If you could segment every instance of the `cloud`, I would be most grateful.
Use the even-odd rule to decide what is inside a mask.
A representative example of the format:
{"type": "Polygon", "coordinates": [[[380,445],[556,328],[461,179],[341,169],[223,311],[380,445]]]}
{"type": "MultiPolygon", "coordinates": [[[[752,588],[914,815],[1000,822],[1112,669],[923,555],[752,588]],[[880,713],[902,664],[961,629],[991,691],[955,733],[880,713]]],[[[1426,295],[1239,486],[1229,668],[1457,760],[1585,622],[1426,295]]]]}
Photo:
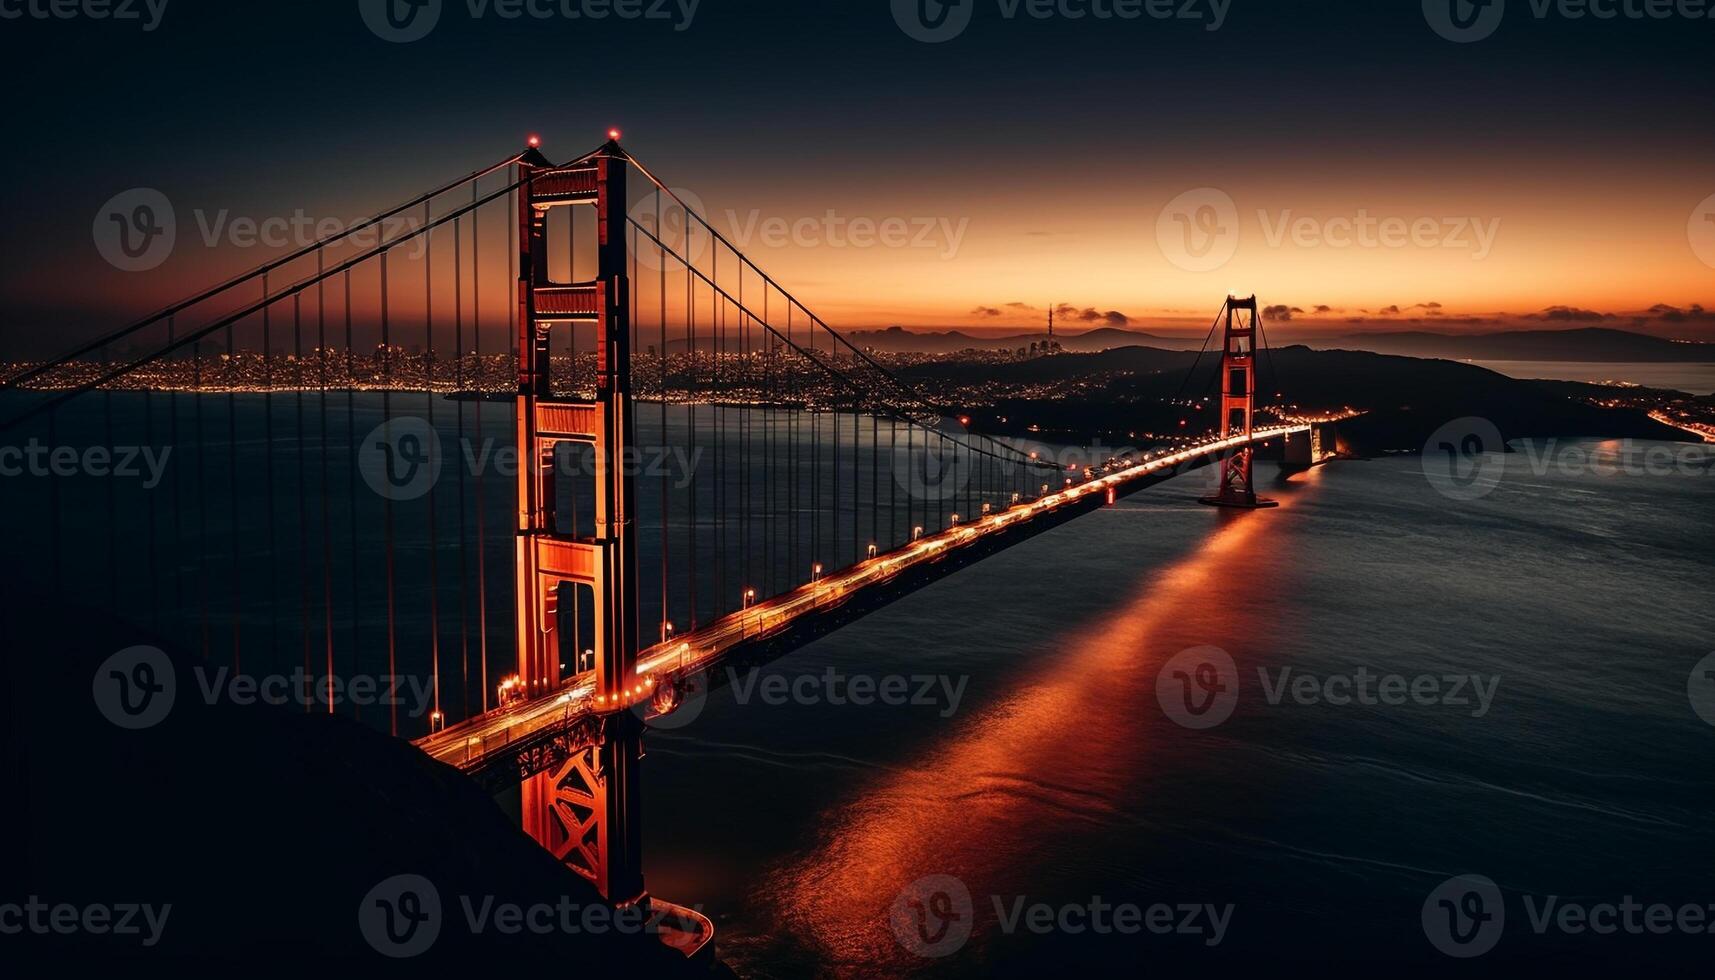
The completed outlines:
{"type": "Polygon", "coordinates": [[[1616,316],[1565,305],[1549,306],[1538,313],[1524,314],[1522,319],[1555,322],[1583,322],[1613,320],[1616,316]]]}
{"type": "Polygon", "coordinates": [[[1020,302],[1010,302],[1006,304],[1006,308],[1023,312],[1034,312],[1039,308],[1020,302]]]}
{"type": "Polygon", "coordinates": [[[1122,312],[1111,310],[1103,312],[1093,307],[1078,308],[1070,304],[1062,303],[1055,307],[1056,318],[1060,320],[1072,320],[1085,323],[1102,323],[1110,327],[1125,327],[1130,325],[1132,319],[1122,312]]]}
{"type": "Polygon", "coordinates": [[[1715,321],[1715,314],[1705,310],[1700,304],[1691,304],[1686,310],[1666,304],[1658,304],[1651,307],[1647,312],[1653,314],[1661,321],[1674,323],[1715,321]]]}
{"type": "Polygon", "coordinates": [[[1391,305],[1377,311],[1379,315],[1390,316],[1395,316],[1401,314],[1401,308],[1397,305],[1391,305]]]}
{"type": "Polygon", "coordinates": [[[1443,305],[1438,302],[1431,301],[1429,302],[1416,304],[1411,307],[1413,309],[1422,309],[1428,311],[1434,311],[1443,309],[1443,305]]]}
{"type": "Polygon", "coordinates": [[[1302,308],[1283,305],[1267,306],[1262,312],[1264,319],[1277,322],[1287,322],[1292,320],[1294,314],[1301,314],[1305,312],[1302,308]]]}
{"type": "Polygon", "coordinates": [[[998,317],[1003,315],[1002,310],[994,307],[979,306],[971,311],[970,315],[974,316],[989,317],[998,317]]]}
{"type": "Polygon", "coordinates": [[[1328,314],[1334,312],[1333,308],[1327,305],[1317,305],[1313,307],[1313,313],[1319,315],[1328,314]]]}

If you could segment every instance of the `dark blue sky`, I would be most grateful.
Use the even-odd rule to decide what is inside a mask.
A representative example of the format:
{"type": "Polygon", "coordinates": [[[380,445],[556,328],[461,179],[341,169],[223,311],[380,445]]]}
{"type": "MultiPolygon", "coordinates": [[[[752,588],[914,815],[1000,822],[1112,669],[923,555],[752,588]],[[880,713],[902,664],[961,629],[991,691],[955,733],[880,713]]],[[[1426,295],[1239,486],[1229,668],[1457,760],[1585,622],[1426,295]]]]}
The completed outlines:
{"type": "MultiPolygon", "coordinates": [[[[89,244],[89,216],[116,191],[145,185],[205,206],[281,210],[282,203],[355,216],[512,151],[526,133],[540,131],[556,158],[593,146],[610,123],[624,126],[630,147],[659,171],[726,196],[814,200],[822,187],[893,186],[902,200],[952,174],[998,183],[1011,176],[1027,201],[1032,187],[1125,179],[1140,170],[1341,176],[1356,166],[1389,179],[1452,186],[1571,157],[1644,184],[1702,173],[1714,191],[1715,128],[1709,125],[1708,57],[1715,21],[1539,20],[1518,0],[1492,39],[1454,45],[1430,30],[1420,0],[1233,0],[1218,32],[1204,22],[1002,17],[1003,0],[976,0],[969,29],[946,44],[919,44],[897,26],[888,0],[701,0],[686,30],[673,20],[473,19],[467,0],[448,0],[432,33],[416,43],[386,43],[366,27],[355,0],[278,3],[170,0],[155,31],[115,21],[0,19],[0,70],[14,95],[7,128],[7,267],[0,276],[9,329],[38,314],[64,284],[71,304],[108,314],[146,305],[112,297],[137,283],[106,268],[89,244]]],[[[1570,221],[1586,201],[1564,200],[1570,221]]],[[[33,0],[3,0],[8,11],[33,0]]]]}

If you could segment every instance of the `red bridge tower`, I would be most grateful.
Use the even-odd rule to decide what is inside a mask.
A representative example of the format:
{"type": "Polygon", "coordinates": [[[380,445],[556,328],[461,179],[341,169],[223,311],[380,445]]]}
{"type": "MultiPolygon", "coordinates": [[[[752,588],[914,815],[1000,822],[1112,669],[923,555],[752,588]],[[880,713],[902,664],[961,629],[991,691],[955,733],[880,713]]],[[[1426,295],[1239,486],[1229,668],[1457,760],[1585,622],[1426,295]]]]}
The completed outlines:
{"type": "MultiPolygon", "coordinates": [[[[1221,363],[1222,389],[1220,434],[1223,439],[1242,435],[1248,442],[1254,429],[1255,358],[1259,308],[1255,295],[1245,299],[1229,295],[1225,307],[1224,343],[1221,363]]],[[[1221,459],[1220,486],[1214,495],[1202,499],[1202,503],[1224,507],[1253,508],[1277,506],[1276,502],[1258,498],[1253,485],[1254,448],[1248,444],[1230,452],[1221,459]]]]}

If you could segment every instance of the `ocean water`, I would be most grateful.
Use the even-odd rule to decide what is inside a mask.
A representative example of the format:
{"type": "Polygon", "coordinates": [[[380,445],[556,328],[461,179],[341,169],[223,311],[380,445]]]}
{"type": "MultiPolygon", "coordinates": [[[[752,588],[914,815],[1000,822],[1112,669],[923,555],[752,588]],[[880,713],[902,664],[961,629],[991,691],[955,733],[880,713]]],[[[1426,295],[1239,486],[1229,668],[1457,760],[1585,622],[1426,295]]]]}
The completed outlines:
{"type": "Polygon", "coordinates": [[[744,976],[1040,975],[1095,968],[1179,975],[1370,959],[1398,970],[1472,970],[1432,945],[1423,915],[1430,893],[1453,875],[1482,874],[1502,889],[1505,931],[1476,966],[1684,963],[1706,954],[1709,936],[1536,933],[1531,916],[1547,901],[1713,903],[1715,729],[1696,714],[1687,693],[1694,666],[1715,648],[1715,607],[1708,599],[1715,476],[1544,474],[1517,453],[1488,497],[1457,503],[1433,491],[1416,459],[1335,463],[1268,487],[1279,509],[1232,514],[1195,505],[1203,477],[1181,478],[1027,542],[869,616],[764,670],[787,678],[936,675],[965,683],[955,711],[945,695],[927,704],[772,703],[724,689],[684,728],[650,737],[646,779],[649,882],[655,892],[704,907],[720,926],[719,951],[744,976]],[[1158,678],[1176,654],[1213,645],[1233,658],[1238,686],[1230,719],[1201,731],[1173,722],[1158,697],[1158,678]],[[1293,677],[1477,677],[1491,694],[1485,711],[1473,689],[1425,704],[1337,704],[1268,697],[1286,667],[1293,677]],[[1058,910],[1095,903],[1229,908],[1225,932],[1101,933],[1058,910]],[[1019,907],[1045,905],[1060,925],[1040,933],[1008,920],[1019,907]]]}
{"type": "MultiPolygon", "coordinates": [[[[1541,902],[1715,904],[1715,728],[1695,711],[1701,660],[1715,651],[1715,606],[1709,600],[1715,485],[1707,460],[1637,473],[1582,464],[1620,452],[1619,444],[1563,441],[1496,459],[1502,477],[1487,495],[1464,502],[1439,495],[1416,458],[1334,463],[1285,480],[1259,466],[1259,487],[1282,506],[1243,514],[1198,506],[1212,472],[1190,473],[991,557],[720,689],[646,738],[644,868],[652,892],[702,909],[718,923],[718,953],[744,977],[1041,975],[1091,969],[1223,975],[1293,963],[1383,962],[1400,973],[1461,967],[1435,945],[1436,890],[1455,875],[1482,875],[1497,885],[1505,918],[1496,946],[1474,963],[1502,971],[1616,961],[1676,969],[1706,954],[1709,935],[1598,935],[1532,928],[1541,902]],[[1230,658],[1230,717],[1211,727],[1186,727],[1177,705],[1214,649],[1230,658]],[[1401,703],[1338,703],[1366,677],[1432,685],[1445,695],[1401,703]],[[1117,905],[1172,925],[1166,932],[1114,932],[1117,905]],[[895,691],[891,704],[854,696],[854,685],[895,691]]],[[[320,639],[319,584],[331,575],[335,669],[351,673],[383,670],[382,501],[351,473],[353,437],[334,424],[324,465],[317,404],[307,405],[308,454],[295,450],[296,398],[213,400],[114,397],[114,442],[181,447],[160,487],[145,492],[134,481],[10,479],[0,487],[17,516],[4,551],[36,562],[48,544],[48,488],[56,485],[63,547],[92,559],[77,581],[133,610],[180,606],[163,624],[224,663],[242,638],[246,670],[286,669],[300,660],[299,628],[320,639]],[[153,555],[158,575],[114,574],[108,551],[153,555]],[[319,545],[325,464],[331,551],[319,545]],[[198,432],[216,437],[206,455],[189,448],[198,432]],[[257,513],[271,508],[283,531],[273,536],[257,513]],[[310,533],[295,530],[302,487],[310,533]]],[[[509,652],[508,479],[491,471],[462,485],[451,464],[436,496],[396,502],[400,669],[421,677],[428,667],[426,582],[437,580],[444,669],[478,676],[481,634],[459,586],[459,569],[476,578],[475,524],[460,524],[454,502],[487,484],[489,648],[509,652]],[[438,573],[426,568],[433,499],[439,511],[438,573]]],[[[87,444],[107,426],[101,403],[66,414],[49,444],[87,444]]],[[[504,443],[510,430],[504,405],[464,431],[504,443]]],[[[357,436],[380,419],[374,396],[358,396],[357,436]]],[[[454,447],[456,414],[440,405],[435,422],[454,447]]],[[[396,395],[394,412],[428,413],[426,401],[396,395]]],[[[423,718],[404,717],[401,734],[419,734],[423,718]]]]}
{"type": "Polygon", "coordinates": [[[1598,383],[1619,382],[1651,387],[1672,389],[1699,395],[1715,394],[1715,364],[1697,363],[1633,363],[1529,361],[1499,361],[1478,360],[1469,362],[1513,378],[1560,380],[1598,383]]]}

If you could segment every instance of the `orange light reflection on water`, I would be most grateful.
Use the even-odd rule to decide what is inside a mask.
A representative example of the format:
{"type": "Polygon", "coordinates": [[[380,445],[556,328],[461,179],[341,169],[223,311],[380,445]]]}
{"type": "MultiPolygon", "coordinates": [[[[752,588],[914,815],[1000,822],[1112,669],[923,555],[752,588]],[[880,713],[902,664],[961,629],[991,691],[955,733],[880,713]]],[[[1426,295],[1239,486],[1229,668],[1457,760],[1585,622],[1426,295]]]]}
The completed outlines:
{"type": "MultiPolygon", "coordinates": [[[[825,964],[901,973],[928,964],[900,947],[889,925],[889,911],[902,889],[926,875],[953,875],[965,883],[975,899],[978,943],[991,909],[985,899],[1053,857],[1042,850],[1044,838],[1117,816],[1114,804],[1151,753],[1174,750],[1149,741],[1165,724],[1153,693],[1158,666],[1177,651],[1232,631],[1235,609],[1219,609],[1218,596],[1253,594],[1269,585],[1251,574],[1258,564],[1284,562],[1284,555],[1268,554],[1269,529],[1293,503],[1289,493],[1278,510],[1219,514],[1219,527],[1196,551],[1140,582],[1135,598],[1092,627],[1080,627],[1064,644],[1039,656],[1037,680],[930,745],[924,757],[859,787],[852,799],[826,815],[819,845],[769,876],[760,893],[769,915],[825,964]]],[[[1293,478],[1298,486],[1318,480],[1315,470],[1293,478]]]]}

